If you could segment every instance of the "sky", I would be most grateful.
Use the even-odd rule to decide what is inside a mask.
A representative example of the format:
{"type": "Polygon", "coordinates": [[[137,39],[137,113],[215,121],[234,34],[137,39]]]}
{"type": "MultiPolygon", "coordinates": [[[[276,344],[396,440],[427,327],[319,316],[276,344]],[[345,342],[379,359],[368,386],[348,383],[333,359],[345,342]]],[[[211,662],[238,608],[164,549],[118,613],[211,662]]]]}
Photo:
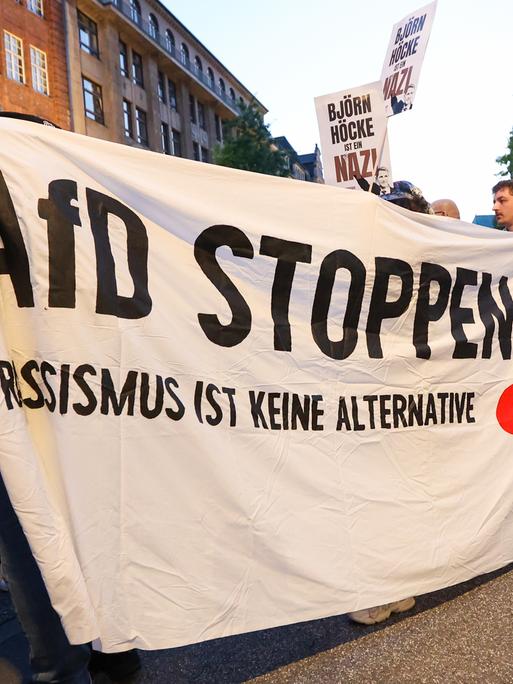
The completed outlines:
{"type": "MultiPolygon", "coordinates": [[[[362,85],[379,80],[393,25],[415,10],[427,4],[429,0],[352,0],[261,0],[257,3],[246,0],[162,0],[172,13],[270,110],[265,119],[273,136],[285,136],[299,154],[311,152],[320,140],[313,97],[362,85]]],[[[491,214],[491,188],[499,179],[495,158],[505,152],[510,131],[513,127],[513,0],[439,0],[412,110],[390,118],[388,127],[393,180],[408,180],[419,186],[429,201],[448,196],[457,202],[464,220],[472,221],[475,214],[491,214]]]]}

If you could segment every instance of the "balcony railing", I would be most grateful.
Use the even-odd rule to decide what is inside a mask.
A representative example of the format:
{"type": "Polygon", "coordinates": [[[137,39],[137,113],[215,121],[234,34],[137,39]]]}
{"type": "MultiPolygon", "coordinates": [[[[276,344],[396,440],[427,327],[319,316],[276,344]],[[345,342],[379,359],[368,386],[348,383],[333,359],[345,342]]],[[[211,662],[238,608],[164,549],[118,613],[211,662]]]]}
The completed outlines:
{"type": "MultiPolygon", "coordinates": [[[[155,32],[154,27],[137,13],[127,0],[110,0],[111,4],[115,7],[147,36],[151,40],[156,43],[171,57],[190,73],[221,100],[227,104],[231,109],[238,113],[240,109],[237,102],[231,98],[206,76],[204,72],[191,62],[189,58],[180,51],[176,49],[175,45],[170,43],[165,34],[161,32],[155,32]]],[[[106,4],[105,0],[101,0],[106,4]]]]}

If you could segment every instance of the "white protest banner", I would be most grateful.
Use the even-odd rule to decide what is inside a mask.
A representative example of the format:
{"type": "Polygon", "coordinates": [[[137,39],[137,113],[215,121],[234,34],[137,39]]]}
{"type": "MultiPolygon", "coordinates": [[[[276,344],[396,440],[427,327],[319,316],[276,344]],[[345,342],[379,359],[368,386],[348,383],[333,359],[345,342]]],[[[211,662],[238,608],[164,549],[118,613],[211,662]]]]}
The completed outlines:
{"type": "Polygon", "coordinates": [[[393,26],[391,38],[384,61],[381,78],[387,116],[397,114],[412,108],[420,77],[420,73],[437,5],[436,0],[409,15],[393,26]]]}
{"type": "Polygon", "coordinates": [[[0,254],[0,409],[2,420],[0,469],[71,641],[97,639],[104,650],[157,649],[347,612],[437,589],[505,565],[513,559],[513,441],[511,416],[512,234],[405,211],[366,193],[243,172],[147,152],[21,121],[0,120],[0,229],[4,246],[0,254]]]}
{"type": "Polygon", "coordinates": [[[351,189],[361,188],[354,178],[362,178],[372,185],[378,166],[385,166],[390,176],[390,161],[387,134],[387,120],[384,110],[381,83],[377,82],[347,90],[316,97],[315,104],[319,128],[325,183],[351,189]]]}

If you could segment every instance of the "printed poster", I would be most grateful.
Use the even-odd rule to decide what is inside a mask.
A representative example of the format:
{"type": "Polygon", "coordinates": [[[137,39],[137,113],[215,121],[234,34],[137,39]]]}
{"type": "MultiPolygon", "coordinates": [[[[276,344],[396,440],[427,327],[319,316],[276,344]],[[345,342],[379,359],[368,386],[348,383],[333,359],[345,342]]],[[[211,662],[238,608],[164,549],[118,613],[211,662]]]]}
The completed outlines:
{"type": "Polygon", "coordinates": [[[319,128],[325,183],[351,189],[368,189],[379,173],[383,183],[382,192],[391,182],[391,171],[387,132],[387,122],[380,81],[315,98],[315,103],[319,128]],[[358,184],[357,178],[363,179],[363,184],[358,184]]]}
{"type": "Polygon", "coordinates": [[[386,115],[390,116],[404,112],[412,109],[418,86],[421,69],[437,5],[436,1],[408,15],[393,26],[391,38],[384,61],[381,78],[386,115]]]}

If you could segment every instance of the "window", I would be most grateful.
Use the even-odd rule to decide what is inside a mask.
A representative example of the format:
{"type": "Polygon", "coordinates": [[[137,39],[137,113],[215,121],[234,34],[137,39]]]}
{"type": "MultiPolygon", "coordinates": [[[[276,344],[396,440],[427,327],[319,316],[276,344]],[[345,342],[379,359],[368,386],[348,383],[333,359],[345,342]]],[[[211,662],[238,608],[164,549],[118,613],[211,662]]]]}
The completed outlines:
{"type": "Polygon", "coordinates": [[[30,46],[30,51],[32,74],[32,85],[35,91],[45,95],[49,95],[47,60],[46,53],[33,46],[30,46]]]}
{"type": "Polygon", "coordinates": [[[140,108],[136,107],[136,126],[137,142],[143,145],[148,146],[148,140],[147,117],[146,112],[140,108]]]}
{"type": "Polygon", "coordinates": [[[120,71],[122,75],[127,78],[129,77],[128,53],[126,44],[120,40],[119,43],[119,59],[120,71]]]}
{"type": "Polygon", "coordinates": [[[142,58],[140,54],[132,50],[132,79],[133,83],[144,89],[143,68],[143,63],[142,58]]]}
{"type": "Polygon", "coordinates": [[[161,139],[162,151],[166,154],[171,154],[171,147],[170,142],[169,127],[167,123],[161,121],[161,139]]]}
{"type": "Polygon", "coordinates": [[[181,138],[180,133],[176,130],[172,128],[172,155],[180,157],[182,156],[181,145],[181,138]]]}
{"type": "Polygon", "coordinates": [[[165,34],[166,38],[165,40],[166,48],[169,52],[174,54],[175,48],[175,39],[173,34],[171,30],[167,29],[165,34]]]}
{"type": "Polygon", "coordinates": [[[225,97],[226,95],[226,88],[224,80],[221,77],[219,80],[219,89],[222,96],[225,97]]]}
{"type": "Polygon", "coordinates": [[[124,131],[125,137],[133,138],[133,129],[132,112],[131,103],[127,100],[123,99],[123,113],[124,131]]]}
{"type": "Polygon", "coordinates": [[[28,9],[35,14],[39,16],[43,16],[43,0],[27,0],[27,9],[28,9]]]}
{"type": "Polygon", "coordinates": [[[222,123],[220,117],[216,113],[215,118],[215,132],[217,141],[222,142],[222,123]]]}
{"type": "Polygon", "coordinates": [[[201,161],[208,163],[209,159],[208,158],[208,149],[205,147],[201,147],[201,161]]]}
{"type": "Polygon", "coordinates": [[[189,51],[187,46],[183,42],[181,45],[181,59],[182,63],[188,66],[190,63],[189,51]]]}
{"type": "Polygon", "coordinates": [[[149,22],[148,26],[149,28],[149,34],[154,40],[158,41],[159,37],[159,26],[157,18],[153,14],[149,14],[149,22]]]}
{"type": "Polygon", "coordinates": [[[101,86],[82,76],[85,113],[87,117],[99,123],[104,124],[104,120],[102,94],[101,86]]]}
{"type": "Polygon", "coordinates": [[[305,171],[297,165],[295,164],[293,168],[293,177],[299,180],[305,181],[305,171]]]}
{"type": "Polygon", "coordinates": [[[233,103],[235,103],[236,98],[234,89],[230,87],[229,92],[230,98],[233,103]]]}
{"type": "Polygon", "coordinates": [[[168,87],[169,105],[172,110],[177,111],[178,109],[177,105],[177,101],[176,84],[170,79],[168,79],[168,87]]]}
{"type": "Polygon", "coordinates": [[[197,103],[198,121],[199,125],[202,130],[206,130],[206,118],[205,107],[203,103],[199,102],[197,103]]]}
{"type": "Polygon", "coordinates": [[[87,16],[81,12],[77,11],[80,48],[89,54],[94,56],[99,57],[98,39],[97,24],[87,16]]]}
{"type": "Polygon", "coordinates": [[[166,95],[166,85],[165,78],[164,74],[160,71],[158,71],[158,81],[157,85],[158,95],[159,101],[166,105],[167,100],[166,95]]]}
{"type": "Polygon", "coordinates": [[[197,142],[193,142],[193,156],[194,160],[199,161],[200,161],[200,147],[198,143],[197,142]]]}
{"type": "Polygon", "coordinates": [[[22,84],[25,83],[25,76],[23,56],[23,41],[7,31],[4,31],[4,41],[6,57],[7,75],[8,78],[22,84]]]}
{"type": "Polygon", "coordinates": [[[207,69],[207,76],[209,84],[212,89],[214,89],[215,85],[215,80],[213,71],[209,66],[207,69]]]}
{"type": "Polygon", "coordinates": [[[195,69],[197,74],[201,77],[203,74],[203,68],[201,60],[197,55],[195,58],[195,69]]]}
{"type": "Polygon", "coordinates": [[[142,22],[142,17],[140,3],[136,0],[130,0],[130,17],[136,24],[140,25],[142,22]]]}
{"type": "Polygon", "coordinates": [[[190,119],[191,123],[196,124],[197,122],[196,102],[194,97],[191,93],[189,96],[190,112],[190,119]]]}

